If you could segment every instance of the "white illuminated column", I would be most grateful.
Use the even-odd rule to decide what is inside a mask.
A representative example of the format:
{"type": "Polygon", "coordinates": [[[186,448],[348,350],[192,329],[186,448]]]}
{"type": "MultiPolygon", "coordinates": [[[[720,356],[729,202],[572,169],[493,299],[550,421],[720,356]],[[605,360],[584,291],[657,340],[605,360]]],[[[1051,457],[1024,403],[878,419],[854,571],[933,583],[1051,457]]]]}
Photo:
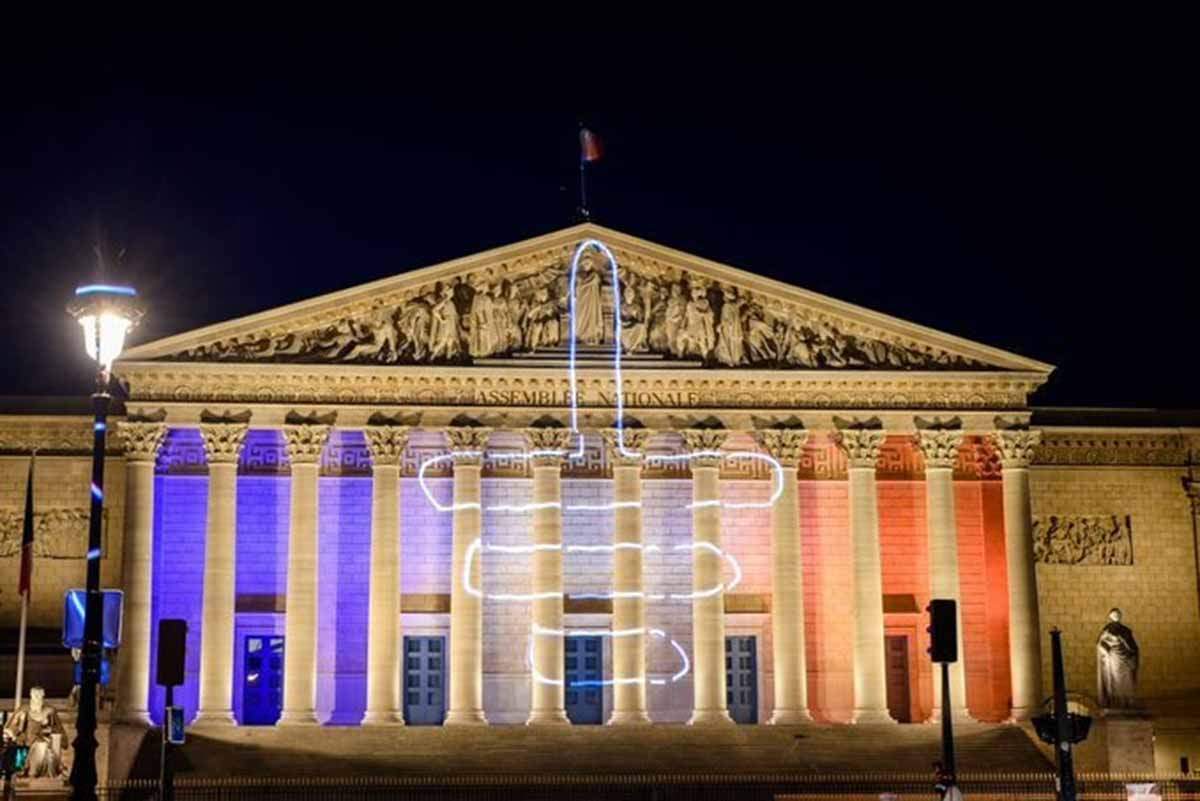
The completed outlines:
{"type": "Polygon", "coordinates": [[[209,471],[202,611],[199,706],[195,723],[202,725],[230,725],[235,723],[232,706],[236,588],[236,559],[237,475],[238,461],[248,426],[240,423],[215,423],[200,425],[209,471]]]}
{"type": "Polygon", "coordinates": [[[150,682],[152,572],[155,462],[167,428],[163,423],[122,422],[118,427],[126,468],[126,493],[123,548],[123,571],[124,605],[120,662],[117,677],[115,718],[121,722],[149,725],[148,701],[150,682]]]}
{"type": "Polygon", "coordinates": [[[1043,699],[1042,691],[1040,618],[1038,604],[1036,567],[1034,562],[1029,477],[1029,467],[1041,438],[1040,431],[1011,430],[994,432],[991,438],[1001,457],[1003,502],[1009,597],[1009,633],[1012,698],[1011,718],[1018,721],[1027,720],[1039,709],[1043,699]]]}
{"type": "Polygon", "coordinates": [[[614,632],[638,632],[613,637],[612,655],[613,673],[613,710],[608,723],[614,725],[650,723],[646,701],[646,606],[644,592],[644,550],[641,476],[646,444],[653,432],[643,429],[628,429],[623,432],[623,452],[618,447],[618,431],[606,430],[604,435],[613,472],[614,529],[613,534],[613,592],[611,627],[614,632]]]}
{"type": "Polygon", "coordinates": [[[770,723],[777,725],[791,725],[812,721],[808,706],[802,544],[800,526],[797,476],[799,463],[808,435],[806,431],[773,429],[757,431],[758,442],[780,465],[782,489],[771,511],[772,604],[771,609],[773,649],[774,707],[770,723]]]}
{"type": "MultiPolygon", "coordinates": [[[[957,604],[957,624],[958,660],[949,666],[952,712],[957,719],[968,718],[965,672],[965,652],[963,636],[957,526],[953,473],[963,436],[960,430],[924,430],[917,432],[916,443],[924,456],[927,520],[930,564],[930,598],[955,600],[957,604]]],[[[941,720],[941,680],[935,665],[933,688],[934,705],[930,721],[941,720]]]]}
{"type": "Polygon", "coordinates": [[[367,698],[363,725],[403,725],[401,651],[402,635],[401,592],[400,461],[407,445],[409,428],[399,426],[369,426],[364,432],[372,463],[372,496],[367,661],[367,698]]]}
{"type": "Polygon", "coordinates": [[[283,426],[291,468],[291,484],[284,662],[284,705],[278,725],[315,725],[318,613],[318,536],[319,474],[320,458],[330,433],[329,425],[302,424],[283,426]]]}
{"type": "Polygon", "coordinates": [[[690,725],[733,724],[727,710],[726,685],[723,568],[719,470],[721,458],[718,452],[729,432],[710,430],[687,430],[680,432],[689,451],[698,454],[690,459],[693,489],[693,594],[694,706],[690,725]]]}
{"type": "Polygon", "coordinates": [[[849,490],[850,531],[853,553],[855,614],[853,683],[854,693],[853,722],[866,724],[895,722],[887,710],[885,644],[878,504],[875,472],[880,451],[885,439],[883,430],[854,429],[838,431],[838,443],[846,453],[849,490]]]}
{"type": "Polygon", "coordinates": [[[454,457],[451,606],[450,623],[450,705],[444,725],[481,725],[487,723],[483,708],[482,677],[482,597],[468,591],[463,580],[469,577],[472,587],[482,587],[482,549],[477,546],[481,536],[481,472],[483,455],[491,429],[485,428],[453,427],[445,430],[446,438],[454,457]],[[468,567],[467,560],[473,549],[476,554],[468,567]]]}
{"type": "Polygon", "coordinates": [[[564,656],[563,625],[564,618],[563,587],[562,516],[561,473],[572,432],[565,429],[528,429],[524,432],[531,454],[532,481],[532,545],[536,548],[531,555],[532,666],[535,673],[532,679],[531,706],[528,724],[565,724],[569,722],[565,712],[564,656]]]}

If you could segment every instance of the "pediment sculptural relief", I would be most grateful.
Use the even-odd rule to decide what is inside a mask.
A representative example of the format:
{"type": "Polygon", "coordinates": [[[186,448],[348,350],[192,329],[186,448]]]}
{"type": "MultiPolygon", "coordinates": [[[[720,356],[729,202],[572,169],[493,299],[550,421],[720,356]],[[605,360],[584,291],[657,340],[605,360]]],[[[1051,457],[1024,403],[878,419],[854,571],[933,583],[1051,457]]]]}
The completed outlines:
{"type": "MultiPolygon", "coordinates": [[[[709,366],[802,369],[955,370],[989,369],[985,363],[865,328],[803,306],[688,271],[642,261],[619,268],[620,305],[615,304],[613,281],[593,252],[582,255],[576,288],[577,345],[583,349],[608,347],[614,335],[614,308],[619,308],[621,349],[627,354],[650,354],[665,359],[709,366]]],[[[172,359],[194,361],[468,365],[505,357],[562,351],[568,346],[568,265],[565,255],[533,269],[501,265],[434,282],[343,311],[343,315],[222,339],[173,354],[172,359]]]]}

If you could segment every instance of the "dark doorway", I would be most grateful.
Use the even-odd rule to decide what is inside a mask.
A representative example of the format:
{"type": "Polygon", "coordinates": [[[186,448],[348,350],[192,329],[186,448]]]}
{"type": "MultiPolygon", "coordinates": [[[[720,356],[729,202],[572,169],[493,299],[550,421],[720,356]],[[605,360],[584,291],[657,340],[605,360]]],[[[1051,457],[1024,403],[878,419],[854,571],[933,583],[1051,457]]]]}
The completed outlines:
{"type": "Polygon", "coordinates": [[[564,647],[565,706],[568,718],[574,725],[597,725],[602,723],[603,709],[603,661],[602,638],[598,636],[570,636],[565,638],[564,647]]]}
{"type": "Polygon", "coordinates": [[[758,701],[757,696],[757,673],[756,636],[728,636],[726,640],[726,659],[727,705],[729,714],[737,724],[757,724],[758,701]]]}
{"type": "Polygon", "coordinates": [[[407,725],[442,725],[445,713],[445,636],[404,636],[404,718],[407,725]]]}
{"type": "Polygon", "coordinates": [[[903,723],[911,723],[911,711],[908,636],[903,635],[887,635],[886,640],[886,656],[887,704],[890,715],[897,721],[903,723]]]}
{"type": "Polygon", "coordinates": [[[284,637],[272,635],[251,635],[246,637],[244,649],[244,667],[242,725],[274,725],[280,717],[282,705],[284,637]]]}

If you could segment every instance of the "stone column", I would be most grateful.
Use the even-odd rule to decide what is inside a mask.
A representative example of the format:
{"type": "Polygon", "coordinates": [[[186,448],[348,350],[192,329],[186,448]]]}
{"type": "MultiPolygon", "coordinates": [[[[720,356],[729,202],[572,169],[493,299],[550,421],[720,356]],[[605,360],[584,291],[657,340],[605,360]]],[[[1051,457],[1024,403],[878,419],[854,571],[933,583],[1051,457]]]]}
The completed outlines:
{"type": "Polygon", "coordinates": [[[727,709],[726,691],[723,569],[725,561],[722,555],[719,469],[721,458],[717,453],[727,436],[727,431],[694,429],[681,432],[688,452],[710,454],[692,457],[691,464],[693,491],[693,596],[694,707],[690,725],[733,724],[727,709]]]}
{"type": "Polygon", "coordinates": [[[604,434],[613,473],[614,530],[612,619],[613,711],[608,723],[613,725],[650,724],[646,701],[646,610],[644,590],[644,555],[641,477],[645,446],[652,432],[644,429],[628,429],[623,432],[623,454],[618,447],[618,431],[606,430],[604,434]]]}
{"type": "Polygon", "coordinates": [[[152,567],[154,506],[154,472],[157,453],[166,433],[166,425],[159,423],[121,422],[116,429],[123,447],[126,470],[126,492],[122,572],[125,597],[121,655],[118,669],[115,718],[120,722],[149,725],[148,698],[150,683],[152,567]]]}
{"type": "Polygon", "coordinates": [[[318,511],[320,458],[330,432],[328,424],[285,425],[284,430],[291,468],[291,484],[284,659],[284,705],[278,725],[315,725],[318,613],[318,511]]]}
{"type": "Polygon", "coordinates": [[[536,549],[531,556],[532,619],[531,644],[533,669],[538,675],[532,677],[531,708],[527,724],[566,724],[564,675],[562,514],[561,473],[570,440],[569,429],[527,429],[524,433],[529,446],[533,481],[532,542],[536,549]]]}
{"type": "Polygon", "coordinates": [[[401,591],[400,462],[407,444],[409,428],[401,426],[370,426],[364,431],[372,462],[372,492],[367,665],[367,697],[363,725],[400,725],[404,724],[401,688],[401,661],[402,623],[400,602],[401,591]]]}
{"type": "Polygon", "coordinates": [[[853,685],[854,689],[853,723],[894,723],[888,711],[886,692],[885,636],[882,597],[882,578],[877,491],[875,474],[878,457],[885,438],[883,430],[849,429],[838,432],[838,440],[847,457],[849,492],[850,530],[853,551],[855,616],[853,685]]]}
{"type": "Polygon", "coordinates": [[[482,596],[468,591],[463,582],[465,568],[473,588],[480,589],[482,572],[481,525],[481,468],[483,455],[491,428],[446,428],[446,438],[454,456],[452,560],[450,643],[450,706],[445,719],[445,725],[487,724],[483,706],[482,679],[482,596]]]}
{"type": "Polygon", "coordinates": [[[1009,601],[1009,636],[1012,695],[1012,718],[1019,721],[1028,719],[1038,710],[1043,699],[1041,675],[1041,637],[1036,574],[1033,551],[1029,477],[1029,465],[1042,434],[1037,431],[1012,430],[994,432],[991,438],[1001,457],[1009,601]]]}
{"type": "Polygon", "coordinates": [[[808,708],[802,550],[799,510],[797,469],[808,434],[804,430],[759,430],[757,437],[759,444],[780,463],[782,486],[779,497],[771,509],[772,609],[774,708],[770,723],[776,725],[791,725],[812,721],[808,708]]]}
{"type": "MultiPolygon", "coordinates": [[[[917,432],[916,443],[924,456],[925,472],[927,523],[930,565],[930,598],[956,600],[958,612],[957,623],[958,661],[951,664],[949,670],[953,716],[960,719],[968,718],[965,673],[965,660],[959,572],[958,541],[953,474],[963,436],[960,430],[924,430],[917,432]]],[[[942,686],[939,666],[935,665],[933,679],[934,706],[930,720],[937,721],[941,718],[942,686]]]]}
{"type": "Polygon", "coordinates": [[[245,423],[216,423],[200,425],[209,470],[202,609],[199,700],[195,725],[231,725],[235,723],[232,706],[236,587],[237,470],[239,457],[248,428],[245,423]]]}

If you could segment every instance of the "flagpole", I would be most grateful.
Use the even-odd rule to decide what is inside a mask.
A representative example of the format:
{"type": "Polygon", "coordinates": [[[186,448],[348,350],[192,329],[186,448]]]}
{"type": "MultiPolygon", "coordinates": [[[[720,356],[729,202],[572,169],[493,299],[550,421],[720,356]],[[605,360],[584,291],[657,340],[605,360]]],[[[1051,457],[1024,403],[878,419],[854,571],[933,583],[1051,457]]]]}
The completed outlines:
{"type": "Polygon", "coordinates": [[[586,160],[581,157],[579,166],[580,174],[580,195],[581,199],[580,212],[582,217],[585,221],[590,218],[587,201],[586,186],[586,160]]]}
{"type": "Polygon", "coordinates": [[[20,710],[23,689],[25,650],[26,652],[26,637],[29,600],[29,591],[21,594],[21,608],[16,670],[14,713],[20,710]]]}

